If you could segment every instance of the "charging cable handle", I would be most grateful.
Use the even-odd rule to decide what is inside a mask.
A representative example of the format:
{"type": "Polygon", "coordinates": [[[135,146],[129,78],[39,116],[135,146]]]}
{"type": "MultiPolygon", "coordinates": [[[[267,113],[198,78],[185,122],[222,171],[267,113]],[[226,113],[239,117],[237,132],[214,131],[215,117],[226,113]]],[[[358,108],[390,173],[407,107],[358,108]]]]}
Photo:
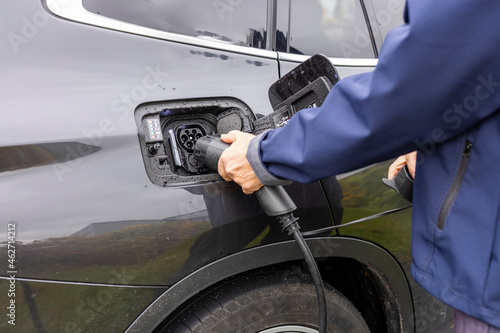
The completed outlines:
{"type": "MultiPolygon", "coordinates": [[[[296,210],[296,206],[282,186],[264,186],[256,192],[257,197],[262,208],[267,215],[277,217],[292,212],[296,210]]],[[[198,161],[206,166],[210,169],[216,171],[218,170],[218,162],[222,152],[230,146],[230,144],[223,142],[217,135],[208,135],[197,139],[195,146],[194,153],[198,161]]]]}

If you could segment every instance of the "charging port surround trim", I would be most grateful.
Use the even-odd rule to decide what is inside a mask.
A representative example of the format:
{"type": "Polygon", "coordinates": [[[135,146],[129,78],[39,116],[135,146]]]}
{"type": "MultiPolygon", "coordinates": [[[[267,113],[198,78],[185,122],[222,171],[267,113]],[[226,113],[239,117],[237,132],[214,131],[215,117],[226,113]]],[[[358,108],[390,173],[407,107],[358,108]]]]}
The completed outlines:
{"type": "Polygon", "coordinates": [[[197,139],[208,134],[222,134],[234,129],[253,133],[255,117],[253,113],[247,105],[239,100],[228,97],[216,97],[209,99],[201,99],[162,101],[139,105],[135,111],[135,116],[141,150],[147,174],[150,180],[158,186],[167,187],[185,186],[223,180],[216,172],[210,170],[196,160],[193,149],[197,139]]]}

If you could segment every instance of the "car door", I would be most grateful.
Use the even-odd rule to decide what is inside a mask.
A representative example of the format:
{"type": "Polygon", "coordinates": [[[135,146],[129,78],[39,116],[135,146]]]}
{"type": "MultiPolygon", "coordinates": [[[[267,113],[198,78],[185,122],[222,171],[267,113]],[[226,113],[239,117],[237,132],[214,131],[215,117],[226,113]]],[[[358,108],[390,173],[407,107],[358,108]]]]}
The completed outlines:
{"type": "MultiPolygon", "coordinates": [[[[18,5],[2,4],[2,11],[8,18],[4,24],[8,37],[2,40],[2,89],[0,133],[2,221],[16,226],[16,266],[8,272],[2,265],[1,293],[9,289],[8,277],[13,274],[18,282],[17,313],[19,331],[97,331],[104,326],[110,331],[123,331],[142,310],[169,286],[203,265],[243,249],[281,239],[281,231],[263,215],[254,198],[244,196],[237,186],[205,178],[181,166],[169,173],[156,177],[150,171],[148,143],[139,137],[149,130],[136,115],[161,108],[162,120],[181,130],[204,123],[206,113],[223,119],[228,109],[238,109],[250,118],[272,113],[266,90],[279,76],[277,54],[266,41],[269,8],[267,1],[174,1],[164,2],[48,0],[26,1],[18,5]]],[[[293,185],[290,190],[306,227],[309,220],[332,224],[329,206],[318,182],[311,185],[293,185]]],[[[166,144],[162,152],[172,151],[166,144]]],[[[168,140],[168,131],[161,134],[168,140]]],[[[154,154],[153,161],[162,159],[154,154]]]]}

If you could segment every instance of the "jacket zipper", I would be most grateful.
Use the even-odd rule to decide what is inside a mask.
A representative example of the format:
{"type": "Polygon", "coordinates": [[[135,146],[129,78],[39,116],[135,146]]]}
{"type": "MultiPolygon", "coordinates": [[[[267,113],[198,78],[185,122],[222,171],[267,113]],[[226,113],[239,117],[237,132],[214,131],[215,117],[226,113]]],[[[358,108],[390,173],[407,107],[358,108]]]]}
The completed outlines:
{"type": "Polygon", "coordinates": [[[460,161],[456,175],[444,201],[438,216],[437,226],[441,231],[444,227],[445,221],[457,196],[463,180],[465,174],[471,151],[473,144],[470,140],[466,140],[465,145],[460,161]]]}

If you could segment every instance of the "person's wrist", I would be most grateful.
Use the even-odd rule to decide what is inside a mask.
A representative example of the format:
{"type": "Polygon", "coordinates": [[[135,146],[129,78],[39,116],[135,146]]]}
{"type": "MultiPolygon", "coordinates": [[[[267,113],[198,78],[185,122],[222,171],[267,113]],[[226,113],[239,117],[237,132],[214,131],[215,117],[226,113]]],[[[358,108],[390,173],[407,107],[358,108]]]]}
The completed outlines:
{"type": "Polygon", "coordinates": [[[254,171],[256,176],[263,185],[275,186],[282,185],[287,185],[293,182],[292,181],[278,177],[272,174],[267,168],[264,164],[261,159],[260,148],[260,142],[263,140],[270,130],[269,130],[258,135],[251,140],[248,148],[246,156],[248,161],[250,165],[254,171]]]}

